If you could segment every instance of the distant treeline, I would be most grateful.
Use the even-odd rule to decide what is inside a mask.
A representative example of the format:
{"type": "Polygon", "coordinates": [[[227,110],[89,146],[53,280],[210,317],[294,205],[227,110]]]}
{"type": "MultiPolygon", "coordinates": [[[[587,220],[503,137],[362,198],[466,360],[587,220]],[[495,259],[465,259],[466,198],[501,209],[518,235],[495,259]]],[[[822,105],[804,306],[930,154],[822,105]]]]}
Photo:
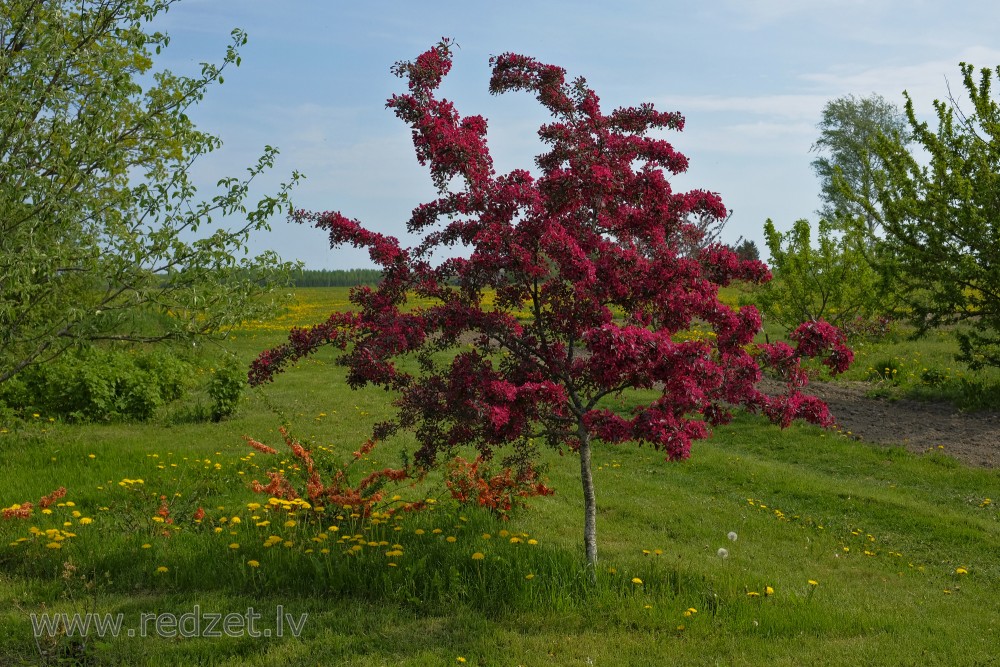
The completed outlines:
{"type": "Polygon", "coordinates": [[[295,287],[339,287],[361,285],[377,285],[381,280],[382,274],[380,269],[319,270],[304,269],[293,273],[292,278],[295,287]]]}

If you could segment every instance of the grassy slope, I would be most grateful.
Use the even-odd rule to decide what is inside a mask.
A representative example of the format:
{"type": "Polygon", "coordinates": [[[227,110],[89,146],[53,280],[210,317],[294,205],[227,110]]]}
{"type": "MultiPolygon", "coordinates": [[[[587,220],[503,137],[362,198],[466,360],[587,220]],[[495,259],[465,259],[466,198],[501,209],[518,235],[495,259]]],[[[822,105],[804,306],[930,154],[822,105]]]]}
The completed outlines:
{"type": "MultiPolygon", "coordinates": [[[[28,522],[0,522],[0,610],[0,664],[34,664],[39,660],[26,613],[43,609],[83,610],[92,599],[101,611],[123,612],[130,621],[147,611],[241,611],[250,605],[270,615],[279,603],[293,614],[311,614],[300,639],[122,639],[90,644],[84,653],[102,664],[358,665],[458,663],[493,665],[594,664],[989,664],[1000,649],[1000,563],[1000,520],[994,502],[1000,502],[1000,474],[965,468],[940,455],[915,457],[901,450],[871,447],[810,427],[777,428],[745,415],[695,447],[690,462],[669,465],[648,448],[601,447],[596,454],[601,566],[599,586],[588,594],[572,564],[580,558],[581,511],[575,457],[545,454],[556,496],[533,500],[533,509],[504,527],[472,512],[467,526],[446,510],[404,525],[398,537],[407,554],[390,576],[378,549],[354,570],[317,569],[318,558],[296,548],[280,553],[262,549],[261,539],[281,529],[249,527],[244,503],[255,500],[244,481],[267,466],[262,458],[247,460],[242,433],[276,443],[277,408],[294,421],[298,434],[349,451],[364,439],[368,426],[388,410],[384,394],[348,392],[324,354],[249,399],[237,418],[218,424],[35,427],[0,437],[1,505],[36,498],[61,484],[92,525],[69,527],[78,534],[57,552],[39,544],[7,546],[33,523],[45,528],[72,519],[70,507],[28,522]],[[158,493],[176,493],[206,506],[210,526],[229,514],[243,514],[243,526],[220,534],[187,526],[172,539],[159,539],[148,518],[158,493]],[[61,580],[62,563],[69,561],[93,579],[111,575],[96,596],[61,580]],[[458,540],[421,542],[412,532],[413,525],[442,526],[458,540]],[[534,547],[498,543],[502,528],[528,533],[542,543],[534,547]],[[148,507],[116,482],[142,476],[148,507]],[[250,555],[263,563],[258,571],[245,567],[250,555]],[[482,562],[468,560],[475,550],[488,554],[482,562]],[[171,566],[166,577],[154,574],[159,564],[171,566]]],[[[234,343],[246,355],[274,337],[263,332],[234,343]]],[[[375,460],[378,465],[392,463],[392,445],[375,460]]],[[[55,648],[70,650],[64,637],[55,648]]]]}

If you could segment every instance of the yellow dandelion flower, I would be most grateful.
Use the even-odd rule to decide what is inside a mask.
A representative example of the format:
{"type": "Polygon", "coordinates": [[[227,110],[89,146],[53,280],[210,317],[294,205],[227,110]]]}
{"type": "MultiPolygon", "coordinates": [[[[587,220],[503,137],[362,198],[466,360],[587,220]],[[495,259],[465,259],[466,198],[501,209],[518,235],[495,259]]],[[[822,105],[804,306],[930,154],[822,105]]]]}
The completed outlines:
{"type": "Polygon", "coordinates": [[[169,572],[169,568],[165,566],[161,566],[157,567],[156,572],[157,574],[161,574],[169,572]]]}
{"type": "Polygon", "coordinates": [[[88,517],[82,517],[78,522],[82,525],[87,525],[91,523],[92,523],[93,519],[88,517]]]}
{"type": "Polygon", "coordinates": [[[769,596],[774,594],[774,588],[770,586],[766,586],[764,590],[765,596],[769,596]]]}
{"type": "Polygon", "coordinates": [[[483,539],[491,539],[491,534],[487,533],[483,533],[482,536],[483,539]]]}
{"type": "Polygon", "coordinates": [[[452,543],[456,542],[457,538],[453,536],[449,536],[445,538],[447,542],[452,543]]]}
{"type": "Polygon", "coordinates": [[[250,560],[246,562],[248,566],[254,568],[258,568],[260,564],[259,561],[255,560],[250,560]]]}
{"type": "Polygon", "coordinates": [[[292,520],[288,520],[283,523],[284,527],[289,528],[293,527],[297,525],[296,521],[292,520]]]}
{"type": "Polygon", "coordinates": [[[234,550],[240,548],[240,545],[237,543],[231,543],[229,546],[229,548],[234,550]]]}
{"type": "Polygon", "coordinates": [[[440,534],[444,531],[443,530],[439,528],[436,528],[432,530],[433,535],[434,534],[440,534]]]}
{"type": "Polygon", "coordinates": [[[482,560],[486,557],[485,556],[482,552],[476,552],[472,554],[471,558],[474,560],[482,560]]]}
{"type": "Polygon", "coordinates": [[[811,586],[818,586],[818,581],[810,579],[809,581],[808,579],[808,584],[811,586]]]}
{"type": "Polygon", "coordinates": [[[53,541],[46,544],[46,548],[53,549],[61,549],[62,547],[61,543],[57,541],[53,541]]]}
{"type": "Polygon", "coordinates": [[[643,581],[639,578],[635,577],[631,580],[633,584],[638,585],[642,585],[643,581]]]}
{"type": "Polygon", "coordinates": [[[955,573],[959,575],[963,575],[968,574],[968,570],[966,568],[962,567],[958,567],[957,569],[956,567],[955,573]]]}
{"type": "Polygon", "coordinates": [[[526,580],[531,580],[536,576],[533,574],[527,574],[525,577],[526,580]]]}
{"type": "Polygon", "coordinates": [[[141,546],[142,549],[147,549],[151,548],[151,544],[147,543],[146,543],[141,546]]]}
{"type": "Polygon", "coordinates": [[[538,543],[539,542],[535,539],[529,539],[527,542],[527,544],[532,545],[537,545],[538,543]]]}
{"type": "Polygon", "coordinates": [[[759,593],[755,591],[750,591],[746,593],[748,597],[755,598],[760,597],[760,593],[759,593]]]}

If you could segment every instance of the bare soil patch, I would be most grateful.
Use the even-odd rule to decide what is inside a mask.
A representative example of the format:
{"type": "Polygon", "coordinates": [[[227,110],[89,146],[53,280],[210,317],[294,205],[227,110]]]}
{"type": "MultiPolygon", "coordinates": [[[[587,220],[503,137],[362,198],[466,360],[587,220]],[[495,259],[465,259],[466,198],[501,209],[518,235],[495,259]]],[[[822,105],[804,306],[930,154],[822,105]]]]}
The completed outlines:
{"type": "Polygon", "coordinates": [[[825,401],[843,431],[862,441],[885,445],[900,445],[913,452],[939,451],[972,466],[994,468],[1000,468],[1000,412],[963,413],[947,403],[872,398],[865,395],[867,387],[864,383],[840,382],[812,382],[802,391],[816,396],[825,401]]]}

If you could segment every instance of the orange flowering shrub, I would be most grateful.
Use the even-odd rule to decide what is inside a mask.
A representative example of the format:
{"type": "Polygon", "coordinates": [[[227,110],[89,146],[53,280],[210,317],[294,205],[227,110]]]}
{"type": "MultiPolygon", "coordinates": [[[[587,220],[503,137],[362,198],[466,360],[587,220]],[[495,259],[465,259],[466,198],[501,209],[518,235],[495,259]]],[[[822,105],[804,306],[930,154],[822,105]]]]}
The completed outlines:
{"type": "MultiPolygon", "coordinates": [[[[293,456],[301,462],[305,475],[305,486],[300,492],[282,472],[276,471],[267,472],[270,482],[266,485],[254,479],[250,486],[253,491],[286,500],[305,498],[314,506],[329,504],[350,506],[364,515],[370,514],[372,508],[384,500],[383,486],[389,482],[399,482],[409,478],[420,477],[408,466],[398,469],[386,468],[371,472],[356,484],[350,483],[350,472],[355,463],[367,455],[377,445],[375,441],[369,440],[357,451],[353,452],[352,459],[335,471],[328,482],[324,482],[310,452],[283,427],[280,431],[293,456]]],[[[265,453],[277,453],[277,451],[250,438],[245,438],[252,448],[265,453]]],[[[406,505],[403,509],[413,509],[414,505],[406,505]]]]}
{"type": "Polygon", "coordinates": [[[453,498],[464,504],[478,503],[504,520],[508,518],[513,508],[525,506],[525,499],[533,496],[550,495],[555,492],[539,480],[537,472],[529,462],[524,462],[516,471],[510,467],[503,468],[499,473],[493,474],[481,454],[471,462],[461,457],[455,457],[447,473],[446,484],[453,498]]]}

